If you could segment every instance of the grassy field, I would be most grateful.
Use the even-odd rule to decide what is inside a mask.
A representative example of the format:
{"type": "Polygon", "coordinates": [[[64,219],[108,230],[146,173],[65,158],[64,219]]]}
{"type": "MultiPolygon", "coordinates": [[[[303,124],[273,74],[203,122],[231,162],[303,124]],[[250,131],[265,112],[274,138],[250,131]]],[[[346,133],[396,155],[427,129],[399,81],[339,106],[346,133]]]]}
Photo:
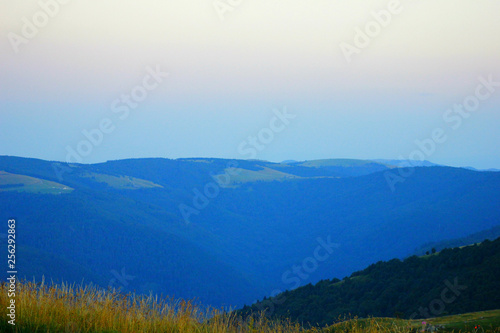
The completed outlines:
{"type": "Polygon", "coordinates": [[[55,182],[49,181],[27,176],[8,173],[4,171],[0,171],[0,191],[13,191],[34,193],[57,194],[68,193],[74,190],[69,187],[55,182]]]}
{"type": "MultiPolygon", "coordinates": [[[[470,332],[494,331],[495,327],[499,332],[500,324],[500,310],[494,310],[490,311],[486,311],[456,315],[446,316],[424,320],[429,324],[435,326],[444,326],[444,331],[456,331],[460,330],[470,332]]],[[[417,321],[412,321],[415,327],[421,326],[422,319],[417,321]]]]}
{"type": "Polygon", "coordinates": [[[348,320],[331,326],[324,331],[331,332],[378,332],[377,328],[382,328],[381,332],[421,332],[427,329],[427,331],[446,332],[500,332],[500,310],[487,311],[440,317],[414,320],[408,320],[389,318],[377,318],[348,320]]]}
{"type": "Polygon", "coordinates": [[[313,160],[309,161],[299,164],[299,165],[311,167],[320,167],[331,166],[348,167],[359,166],[374,163],[370,161],[351,159],[323,159],[321,160],[313,160]]]}
{"type": "MultiPolygon", "coordinates": [[[[297,176],[289,174],[276,170],[271,169],[263,166],[263,170],[255,171],[243,169],[240,169],[238,175],[232,175],[229,184],[219,184],[223,187],[230,187],[236,184],[251,182],[262,181],[286,180],[293,179],[302,178],[297,176]]],[[[227,168],[224,172],[228,172],[227,168]]]]}
{"type": "Polygon", "coordinates": [[[162,188],[162,186],[149,181],[128,176],[122,176],[118,177],[104,174],[94,173],[88,173],[85,177],[91,178],[97,182],[104,183],[113,188],[120,189],[131,190],[135,189],[150,188],[162,188]]]}
{"type": "MultiPolygon", "coordinates": [[[[261,314],[243,319],[232,314],[223,313],[214,308],[203,309],[183,300],[162,299],[152,296],[140,296],[126,295],[110,290],[104,290],[89,286],[85,287],[65,285],[48,286],[43,283],[24,282],[18,283],[15,300],[16,306],[16,326],[9,324],[10,318],[5,315],[0,316],[0,332],[24,332],[28,333],[55,332],[73,333],[80,332],[122,333],[143,332],[223,332],[227,333],[302,332],[348,332],[352,333],[365,332],[420,332],[423,327],[420,319],[412,321],[388,318],[353,319],[344,321],[326,328],[303,328],[298,324],[287,321],[271,321],[261,314]]],[[[499,332],[500,310],[495,310],[426,320],[428,328],[436,325],[445,326],[445,332],[499,332]],[[476,325],[482,326],[475,330],[476,325]]],[[[3,283],[0,286],[0,306],[5,312],[9,302],[7,284],[3,283]]]]}

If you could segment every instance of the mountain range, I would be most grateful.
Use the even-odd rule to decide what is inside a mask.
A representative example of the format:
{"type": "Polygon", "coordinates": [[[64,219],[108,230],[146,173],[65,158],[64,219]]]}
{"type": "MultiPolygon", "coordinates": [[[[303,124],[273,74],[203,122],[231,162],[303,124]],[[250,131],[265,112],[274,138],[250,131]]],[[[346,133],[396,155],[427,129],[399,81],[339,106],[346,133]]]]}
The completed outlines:
{"type": "Polygon", "coordinates": [[[410,256],[427,243],[463,237],[497,227],[500,223],[500,173],[431,165],[407,168],[395,161],[371,161],[340,159],[277,163],[254,160],[229,160],[208,158],[170,159],[128,159],[96,164],[69,164],[18,157],[0,156],[0,219],[16,218],[17,224],[18,275],[28,279],[94,283],[100,286],[144,293],[154,293],[192,299],[214,306],[237,307],[289,290],[326,279],[343,278],[378,261],[410,256]],[[398,182],[392,186],[388,174],[396,175],[398,182]]]}

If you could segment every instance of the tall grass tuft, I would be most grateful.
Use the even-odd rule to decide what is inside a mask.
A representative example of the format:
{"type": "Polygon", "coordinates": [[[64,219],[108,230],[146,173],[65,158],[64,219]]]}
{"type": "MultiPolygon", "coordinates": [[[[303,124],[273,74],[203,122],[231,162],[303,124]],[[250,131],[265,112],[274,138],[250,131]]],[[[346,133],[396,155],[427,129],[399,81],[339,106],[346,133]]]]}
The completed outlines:
{"type": "MultiPolygon", "coordinates": [[[[25,332],[29,333],[48,332],[80,333],[95,332],[115,332],[126,333],[149,332],[283,332],[300,332],[300,326],[287,321],[270,321],[264,316],[243,320],[230,313],[225,313],[213,308],[205,309],[195,305],[189,301],[169,299],[161,299],[152,295],[146,296],[142,295],[122,294],[113,289],[105,290],[91,285],[81,286],[65,284],[55,285],[48,285],[44,283],[28,282],[17,282],[16,303],[16,325],[12,326],[6,322],[10,319],[4,315],[0,321],[0,332],[25,332]]],[[[0,286],[0,308],[6,309],[9,301],[7,285],[3,282],[0,286]]]]}
{"type": "MultiPolygon", "coordinates": [[[[16,326],[9,325],[6,313],[0,317],[0,332],[44,333],[48,332],[81,333],[99,332],[103,333],[174,332],[268,333],[323,332],[341,333],[380,332],[405,333],[421,331],[409,321],[385,318],[356,319],[347,320],[326,328],[304,328],[300,325],[289,320],[271,320],[261,313],[244,318],[212,308],[202,308],[189,301],[159,298],[152,295],[146,296],[142,295],[124,294],[112,289],[106,290],[90,285],[84,286],[64,284],[57,285],[53,284],[47,285],[42,279],[42,283],[28,282],[18,282],[16,294],[16,326]]],[[[0,308],[6,310],[9,303],[7,283],[1,283],[0,288],[0,308]]]]}

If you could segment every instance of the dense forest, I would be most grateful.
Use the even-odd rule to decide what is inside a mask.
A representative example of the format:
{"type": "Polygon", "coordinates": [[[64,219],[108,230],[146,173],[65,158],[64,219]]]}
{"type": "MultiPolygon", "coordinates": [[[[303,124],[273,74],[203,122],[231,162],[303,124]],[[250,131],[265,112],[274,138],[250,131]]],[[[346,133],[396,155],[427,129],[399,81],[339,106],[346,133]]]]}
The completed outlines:
{"type": "Polygon", "coordinates": [[[412,256],[403,261],[396,259],[385,262],[379,262],[342,280],[337,279],[321,281],[314,285],[310,284],[278,295],[273,298],[267,298],[251,306],[246,306],[239,312],[245,314],[265,310],[270,317],[287,317],[302,323],[325,325],[332,324],[344,316],[375,317],[425,318],[500,308],[500,238],[493,241],[486,240],[482,243],[460,248],[445,249],[440,252],[420,257],[412,256]]]}

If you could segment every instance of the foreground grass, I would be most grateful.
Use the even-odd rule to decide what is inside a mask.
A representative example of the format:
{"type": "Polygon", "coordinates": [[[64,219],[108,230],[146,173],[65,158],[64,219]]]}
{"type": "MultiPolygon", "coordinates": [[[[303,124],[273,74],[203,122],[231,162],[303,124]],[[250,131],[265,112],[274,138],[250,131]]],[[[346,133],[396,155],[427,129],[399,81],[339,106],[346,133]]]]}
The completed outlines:
{"type": "MultiPolygon", "coordinates": [[[[125,295],[111,290],[104,290],[90,286],[83,287],[64,284],[56,286],[48,286],[43,283],[23,282],[17,284],[16,301],[16,326],[9,325],[6,309],[9,301],[6,283],[0,284],[0,307],[6,312],[0,318],[0,332],[25,332],[29,333],[48,332],[81,333],[106,332],[133,333],[140,332],[231,332],[237,333],[292,332],[405,332],[418,332],[422,327],[418,321],[399,320],[387,318],[358,319],[350,320],[322,329],[318,328],[304,329],[298,324],[287,321],[272,321],[260,314],[244,320],[232,314],[223,313],[215,309],[203,309],[190,302],[160,299],[152,296],[125,295]]],[[[454,323],[455,332],[475,332],[472,324],[477,318],[470,314],[465,315],[437,318],[433,325],[454,323]],[[471,330],[461,325],[465,321],[470,322],[471,330]]],[[[485,332],[500,332],[496,327],[500,317],[500,313],[483,312],[481,316],[485,323],[481,325],[485,332]],[[488,330],[488,322],[492,329],[488,330]]]]}
{"type": "MultiPolygon", "coordinates": [[[[225,314],[215,309],[203,309],[194,305],[190,302],[160,299],[152,296],[140,296],[126,295],[110,290],[104,290],[90,286],[81,287],[64,284],[56,286],[47,286],[42,283],[20,282],[17,285],[16,299],[16,325],[12,326],[8,322],[9,318],[4,314],[0,317],[0,332],[65,332],[69,333],[78,332],[108,332],[132,333],[143,332],[300,332],[299,325],[288,322],[269,321],[263,316],[243,321],[233,315],[225,314]]],[[[9,300],[7,294],[7,285],[3,283],[0,287],[0,306],[6,313],[9,300]]]]}
{"type": "Polygon", "coordinates": [[[487,332],[496,333],[500,332],[500,310],[492,310],[465,314],[424,319],[412,320],[406,320],[391,318],[380,318],[358,319],[344,321],[324,329],[324,332],[423,332],[425,327],[427,331],[444,332],[470,332],[479,333],[487,332]]]}
{"type": "MultiPolygon", "coordinates": [[[[426,322],[434,326],[444,326],[444,331],[457,331],[461,330],[465,332],[500,332],[500,310],[493,310],[489,311],[484,311],[457,315],[453,315],[427,319],[426,322]]],[[[413,326],[420,326],[422,319],[417,321],[413,321],[413,326]]]]}

